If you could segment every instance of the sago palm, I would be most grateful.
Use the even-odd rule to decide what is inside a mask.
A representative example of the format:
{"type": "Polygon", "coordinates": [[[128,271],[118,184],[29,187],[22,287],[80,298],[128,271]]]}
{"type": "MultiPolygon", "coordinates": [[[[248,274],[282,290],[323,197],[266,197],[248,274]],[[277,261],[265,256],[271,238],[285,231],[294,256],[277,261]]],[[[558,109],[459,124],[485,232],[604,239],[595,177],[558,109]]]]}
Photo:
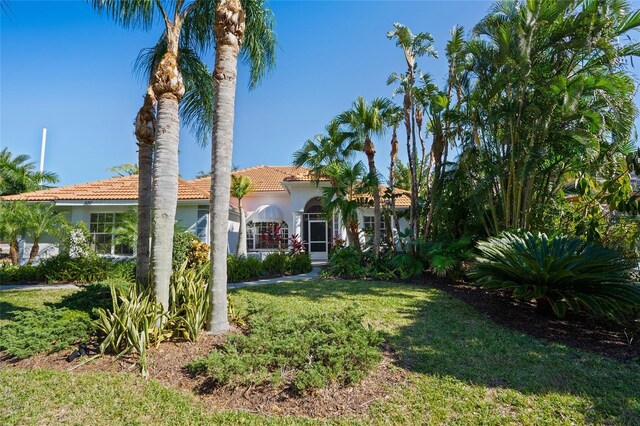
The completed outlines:
{"type": "Polygon", "coordinates": [[[227,331],[229,327],[227,311],[227,289],[228,215],[230,192],[236,86],[237,82],[238,60],[240,55],[249,62],[251,72],[250,83],[253,87],[275,63],[275,35],[273,29],[273,14],[261,0],[220,0],[210,12],[214,12],[213,31],[215,42],[215,56],[213,76],[214,98],[213,132],[212,137],[211,192],[210,208],[211,228],[211,312],[208,328],[209,332],[218,333],[227,331]]]}

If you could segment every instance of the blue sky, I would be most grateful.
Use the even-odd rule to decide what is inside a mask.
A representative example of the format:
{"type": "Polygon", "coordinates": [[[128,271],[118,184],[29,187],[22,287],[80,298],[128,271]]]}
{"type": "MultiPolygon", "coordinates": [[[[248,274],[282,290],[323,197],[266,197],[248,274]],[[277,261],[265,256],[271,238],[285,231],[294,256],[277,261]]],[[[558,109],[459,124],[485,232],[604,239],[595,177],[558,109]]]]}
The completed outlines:
{"type": "MultiPolygon", "coordinates": [[[[48,128],[46,169],[60,174],[60,184],[70,184],[110,177],[107,168],[137,159],[133,121],[142,101],[145,85],[132,73],[132,64],[139,50],[153,45],[162,30],[157,26],[148,32],[121,29],[106,16],[98,16],[85,1],[13,1],[11,18],[2,15],[0,34],[0,148],[8,147],[12,152],[29,154],[35,161],[39,159],[42,126],[48,128]]],[[[275,15],[279,47],[276,67],[255,90],[247,90],[248,74],[246,67],[241,67],[237,95],[234,152],[234,165],[245,167],[261,164],[290,165],[292,154],[305,140],[322,131],[327,122],[359,96],[369,99],[391,95],[392,89],[386,85],[386,78],[392,71],[404,71],[403,53],[385,36],[394,21],[408,25],[414,32],[428,31],[435,37],[437,50],[442,53],[451,28],[458,23],[469,30],[486,12],[491,3],[484,1],[331,1],[274,1],[270,3],[275,15]]],[[[210,147],[199,147],[187,131],[182,131],[180,145],[180,169],[182,177],[191,178],[199,171],[210,169],[210,147]]],[[[443,82],[446,70],[445,58],[441,53],[440,59],[422,59],[420,68],[433,74],[438,82],[443,82]]],[[[377,141],[378,155],[381,170],[388,162],[389,146],[387,137],[377,141]]],[[[213,63],[212,53],[206,62],[213,63]]]]}

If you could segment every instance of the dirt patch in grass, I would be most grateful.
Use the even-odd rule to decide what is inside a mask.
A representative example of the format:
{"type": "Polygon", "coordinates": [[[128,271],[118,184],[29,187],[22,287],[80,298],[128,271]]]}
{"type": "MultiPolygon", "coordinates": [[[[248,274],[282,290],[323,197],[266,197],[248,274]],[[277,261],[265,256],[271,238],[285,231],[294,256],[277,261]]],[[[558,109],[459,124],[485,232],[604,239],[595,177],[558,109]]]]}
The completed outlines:
{"type": "Polygon", "coordinates": [[[499,324],[526,334],[623,361],[630,360],[640,361],[640,335],[612,322],[605,321],[586,315],[580,315],[573,313],[568,313],[565,318],[559,319],[552,315],[543,315],[536,311],[536,307],[534,301],[517,301],[504,292],[490,292],[476,286],[461,282],[454,283],[446,279],[442,279],[432,276],[426,276],[418,283],[440,289],[470,305],[484,315],[499,324]]]}
{"type": "MultiPolygon", "coordinates": [[[[283,389],[271,386],[251,387],[211,387],[206,377],[194,376],[187,372],[184,366],[195,358],[206,356],[210,350],[224,341],[224,337],[207,335],[203,333],[197,342],[164,342],[156,348],[151,348],[148,354],[149,378],[156,380],[166,386],[195,394],[212,410],[239,410],[272,415],[293,416],[304,416],[312,418],[353,417],[364,415],[371,405],[397,395],[407,378],[406,370],[396,366],[398,360],[389,347],[383,347],[383,360],[367,377],[356,384],[348,386],[334,384],[310,394],[302,396],[295,396],[283,389]]],[[[133,357],[117,359],[112,356],[101,356],[90,362],[84,363],[97,353],[97,346],[89,345],[89,354],[69,363],[66,359],[73,349],[46,355],[37,355],[27,359],[20,360],[0,358],[0,368],[7,367],[30,369],[45,369],[61,371],[69,371],[73,374],[85,372],[103,372],[140,374],[133,357]]]]}

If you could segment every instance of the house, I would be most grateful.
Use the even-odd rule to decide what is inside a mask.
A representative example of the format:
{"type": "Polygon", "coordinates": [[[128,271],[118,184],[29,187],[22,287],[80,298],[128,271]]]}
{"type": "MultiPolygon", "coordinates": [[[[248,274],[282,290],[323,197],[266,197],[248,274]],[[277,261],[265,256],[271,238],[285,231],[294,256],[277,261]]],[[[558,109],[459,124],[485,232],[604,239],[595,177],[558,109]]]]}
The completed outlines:
{"type": "MultiPolygon", "coordinates": [[[[252,181],[251,191],[243,200],[247,224],[247,246],[251,255],[261,256],[276,249],[287,249],[291,237],[296,236],[306,242],[308,251],[314,260],[326,260],[334,238],[346,239],[346,233],[338,217],[328,220],[323,213],[322,200],[322,188],[328,186],[329,182],[322,179],[317,183],[310,175],[308,169],[289,166],[266,166],[262,165],[234,171],[233,173],[248,176],[252,181]]],[[[99,253],[114,256],[133,256],[132,248],[114,243],[114,231],[126,211],[137,205],[138,176],[127,176],[3,197],[4,201],[53,202],[71,223],[84,222],[93,236],[95,247],[99,253]]],[[[175,218],[178,224],[199,237],[204,242],[209,242],[209,229],[208,206],[211,181],[209,177],[190,180],[179,179],[178,204],[175,218]]],[[[232,198],[229,213],[228,225],[229,251],[233,252],[237,244],[239,217],[236,200],[232,198]]],[[[373,208],[360,208],[359,219],[362,229],[371,228],[373,224],[373,208]]],[[[396,205],[399,210],[406,209],[410,204],[410,195],[407,191],[397,190],[396,205]]],[[[53,240],[40,242],[43,257],[57,254],[57,246],[53,240]]],[[[30,242],[24,241],[20,250],[25,256],[30,250],[30,242]]],[[[406,222],[402,218],[400,227],[406,227],[406,222]]]]}

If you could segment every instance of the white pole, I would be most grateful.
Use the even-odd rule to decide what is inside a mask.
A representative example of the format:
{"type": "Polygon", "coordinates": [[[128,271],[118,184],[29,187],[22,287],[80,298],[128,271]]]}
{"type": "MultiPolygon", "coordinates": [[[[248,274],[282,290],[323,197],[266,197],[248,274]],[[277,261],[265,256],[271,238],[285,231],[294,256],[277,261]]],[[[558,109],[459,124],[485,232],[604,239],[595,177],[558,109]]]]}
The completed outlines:
{"type": "Polygon", "coordinates": [[[42,135],[41,149],[40,164],[40,169],[39,169],[41,173],[44,172],[44,168],[45,150],[46,144],[47,128],[43,128],[42,135]]]}

